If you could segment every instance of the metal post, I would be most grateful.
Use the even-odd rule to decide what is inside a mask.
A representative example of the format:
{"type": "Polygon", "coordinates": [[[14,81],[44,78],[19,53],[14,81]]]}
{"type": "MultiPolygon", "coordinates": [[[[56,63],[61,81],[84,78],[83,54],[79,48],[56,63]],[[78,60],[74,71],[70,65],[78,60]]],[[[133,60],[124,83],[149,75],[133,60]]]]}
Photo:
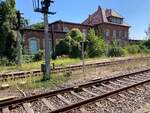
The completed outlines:
{"type": "Polygon", "coordinates": [[[45,32],[45,64],[46,68],[45,66],[46,70],[45,74],[43,78],[45,80],[51,79],[50,78],[50,43],[48,31],[49,31],[48,28],[48,14],[46,13],[44,13],[44,18],[45,32]]]}
{"type": "Polygon", "coordinates": [[[85,65],[84,52],[84,40],[82,43],[82,62],[83,70],[83,74],[85,74],[85,65]]]}
{"type": "Polygon", "coordinates": [[[20,66],[21,66],[22,62],[22,52],[21,39],[21,35],[19,31],[17,31],[17,65],[20,66]]]}
{"type": "Polygon", "coordinates": [[[52,59],[55,59],[55,51],[54,42],[55,44],[54,39],[54,34],[53,27],[53,23],[51,26],[51,33],[52,39],[51,37],[52,41],[52,59]]]}
{"type": "Polygon", "coordinates": [[[20,66],[21,66],[22,60],[22,52],[21,39],[20,29],[21,25],[21,15],[20,11],[18,11],[16,12],[17,18],[17,24],[16,28],[17,36],[17,65],[20,66]]]}

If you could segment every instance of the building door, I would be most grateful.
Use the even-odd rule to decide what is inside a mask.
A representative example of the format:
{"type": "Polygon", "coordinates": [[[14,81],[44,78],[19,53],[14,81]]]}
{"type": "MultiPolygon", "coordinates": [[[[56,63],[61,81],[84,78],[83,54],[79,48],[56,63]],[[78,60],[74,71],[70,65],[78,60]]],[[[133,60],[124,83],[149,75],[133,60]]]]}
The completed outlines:
{"type": "Polygon", "coordinates": [[[29,45],[30,53],[32,54],[36,54],[38,51],[38,43],[37,39],[30,39],[29,45]]]}

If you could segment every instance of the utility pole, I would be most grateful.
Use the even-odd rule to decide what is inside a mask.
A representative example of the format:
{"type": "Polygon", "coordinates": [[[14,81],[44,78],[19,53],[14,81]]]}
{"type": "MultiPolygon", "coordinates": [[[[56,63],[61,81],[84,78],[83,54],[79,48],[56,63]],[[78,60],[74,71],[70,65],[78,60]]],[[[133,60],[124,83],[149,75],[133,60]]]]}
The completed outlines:
{"type": "Polygon", "coordinates": [[[43,13],[44,15],[44,27],[45,25],[44,31],[45,37],[44,35],[45,41],[45,63],[44,67],[41,68],[44,70],[42,70],[44,74],[43,76],[43,80],[48,80],[50,79],[50,75],[51,71],[50,64],[51,55],[50,52],[51,54],[50,45],[50,41],[48,31],[49,31],[48,20],[48,14],[50,14],[54,15],[56,13],[52,12],[49,12],[49,8],[52,2],[53,3],[55,2],[51,0],[40,0],[42,1],[38,0],[33,0],[34,11],[37,12],[43,13]]]}
{"type": "Polygon", "coordinates": [[[45,64],[46,68],[45,66],[46,70],[44,71],[46,71],[43,79],[45,80],[50,79],[50,76],[49,76],[51,68],[50,70],[50,57],[51,59],[50,50],[50,43],[48,42],[50,42],[48,34],[48,14],[45,13],[44,15],[44,19],[45,33],[45,64]]]}
{"type": "Polygon", "coordinates": [[[17,30],[17,65],[20,66],[21,66],[22,62],[22,52],[21,39],[22,38],[20,33],[21,21],[21,15],[20,11],[16,11],[17,19],[16,32],[17,30]]]}

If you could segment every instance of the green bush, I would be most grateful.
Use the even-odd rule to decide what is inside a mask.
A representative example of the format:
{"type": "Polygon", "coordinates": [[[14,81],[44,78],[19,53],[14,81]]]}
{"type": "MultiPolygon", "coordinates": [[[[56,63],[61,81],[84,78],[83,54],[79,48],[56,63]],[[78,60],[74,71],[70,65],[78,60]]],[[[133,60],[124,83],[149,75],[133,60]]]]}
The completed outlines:
{"type": "Polygon", "coordinates": [[[70,46],[71,44],[70,40],[71,42],[71,38],[68,34],[63,41],[62,39],[59,43],[59,44],[56,45],[56,56],[67,55],[69,55],[71,47],[70,46]]]}
{"type": "Polygon", "coordinates": [[[80,43],[83,39],[83,36],[79,29],[73,29],[66,35],[65,39],[64,39],[59,42],[60,43],[56,45],[56,56],[68,55],[69,56],[74,58],[81,57],[81,52],[80,43]]]}
{"type": "Polygon", "coordinates": [[[125,54],[125,50],[118,45],[117,44],[114,40],[111,45],[108,47],[107,54],[108,57],[119,57],[124,55],[125,54]]]}
{"type": "Polygon", "coordinates": [[[87,38],[90,43],[87,49],[88,55],[90,57],[99,57],[105,55],[106,51],[106,44],[103,38],[104,37],[98,37],[95,35],[95,31],[92,29],[91,29],[88,34],[87,38]]]}
{"type": "Polygon", "coordinates": [[[124,55],[125,53],[124,54],[125,51],[120,47],[111,47],[108,49],[107,56],[110,57],[119,57],[124,55]]]}
{"type": "Polygon", "coordinates": [[[11,61],[7,58],[5,57],[1,57],[0,60],[0,66],[12,66],[16,65],[15,62],[16,61],[11,61]]]}
{"type": "Polygon", "coordinates": [[[129,45],[125,46],[126,51],[127,49],[128,54],[136,54],[141,52],[140,46],[135,44],[131,45],[129,45]]]}
{"type": "Polygon", "coordinates": [[[147,39],[149,40],[144,41],[143,45],[146,46],[149,50],[150,48],[150,39],[147,39]]]}
{"type": "Polygon", "coordinates": [[[22,61],[24,63],[29,63],[33,62],[33,55],[23,55],[22,58],[23,58],[22,61]]]}
{"type": "Polygon", "coordinates": [[[81,50],[80,43],[76,42],[77,41],[72,40],[71,46],[72,45],[70,52],[70,56],[73,58],[81,57],[82,53],[81,55],[81,50]]]}
{"type": "Polygon", "coordinates": [[[33,61],[39,61],[43,59],[44,55],[44,51],[40,50],[39,49],[38,53],[36,53],[33,57],[33,61]]]}
{"type": "Polygon", "coordinates": [[[150,53],[150,49],[147,48],[144,44],[145,43],[142,43],[139,45],[140,49],[140,53],[150,53]]]}
{"type": "Polygon", "coordinates": [[[74,41],[79,42],[83,40],[83,35],[79,29],[75,28],[74,28],[68,33],[69,35],[74,41]]]}
{"type": "Polygon", "coordinates": [[[8,66],[9,64],[9,60],[5,57],[3,58],[1,58],[0,61],[0,65],[3,66],[8,66]]]}

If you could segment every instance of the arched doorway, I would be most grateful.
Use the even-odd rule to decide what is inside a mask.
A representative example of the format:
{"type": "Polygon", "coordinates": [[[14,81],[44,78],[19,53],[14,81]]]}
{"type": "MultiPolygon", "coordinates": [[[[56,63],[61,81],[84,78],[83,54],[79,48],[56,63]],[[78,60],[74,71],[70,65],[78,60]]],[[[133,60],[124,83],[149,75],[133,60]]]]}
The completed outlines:
{"type": "Polygon", "coordinates": [[[30,38],[29,41],[29,50],[30,54],[36,54],[38,51],[38,40],[34,37],[32,38],[30,38]]]}

